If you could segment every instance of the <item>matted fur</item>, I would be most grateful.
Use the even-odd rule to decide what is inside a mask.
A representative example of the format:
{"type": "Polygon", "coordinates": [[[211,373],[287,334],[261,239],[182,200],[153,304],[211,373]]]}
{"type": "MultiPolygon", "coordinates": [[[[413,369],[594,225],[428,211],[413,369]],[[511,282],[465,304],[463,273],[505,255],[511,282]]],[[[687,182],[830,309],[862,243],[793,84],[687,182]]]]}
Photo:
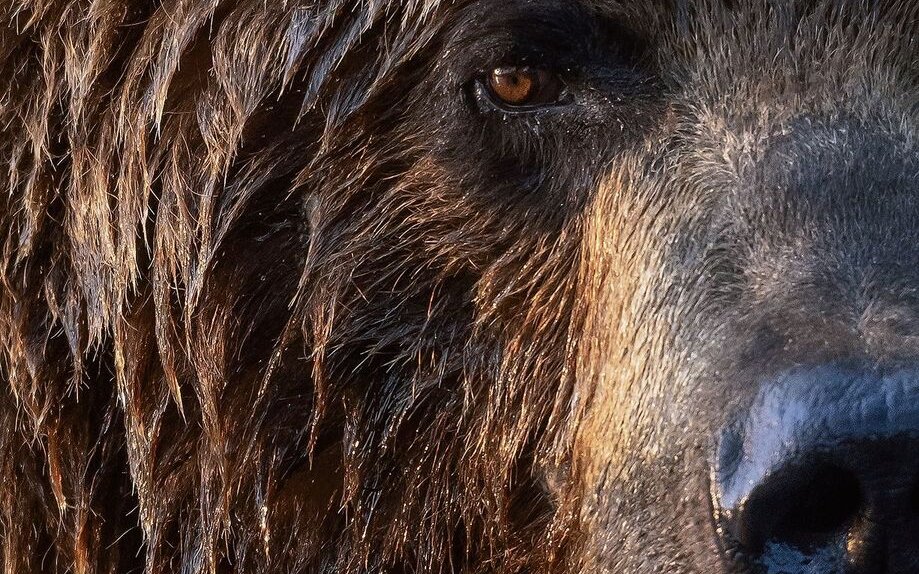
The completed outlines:
{"type": "MultiPolygon", "coordinates": [[[[12,0],[0,8],[0,381],[0,549],[5,573],[48,572],[559,572],[591,566],[586,551],[591,495],[586,478],[623,462],[658,404],[618,393],[600,406],[634,423],[593,462],[577,464],[578,426],[597,423],[589,381],[609,355],[620,357],[630,382],[677,368],[660,359],[688,316],[655,317],[665,306],[648,289],[681,284],[663,259],[647,256],[683,219],[648,220],[655,209],[698,214],[705,199],[688,206],[624,204],[621,188],[666,189],[670,172],[681,186],[727,174],[716,148],[674,153],[682,138],[711,143],[734,128],[716,122],[724,81],[751,99],[785,83],[784,73],[817,53],[824,58],[820,93],[890,85],[861,98],[866,115],[915,126],[915,91],[895,88],[915,81],[915,47],[877,44],[882,30],[917,31],[913,2],[860,3],[853,14],[879,10],[871,26],[851,28],[841,8],[825,34],[776,19],[719,19],[732,3],[594,2],[656,42],[661,93],[680,94],[682,106],[665,109],[650,98],[653,117],[619,129],[641,132],[633,148],[597,167],[571,176],[597,194],[547,208],[431,148],[451,131],[426,104],[450,70],[441,62],[467,2],[405,1],[125,0],[12,0]],[[599,303],[619,314],[615,341],[583,335],[600,326],[599,303]],[[613,262],[590,258],[609,236],[628,245],[613,262]],[[758,52],[717,51],[721,36],[732,33],[740,46],[756,37],[758,52]],[[599,295],[612,276],[624,283],[617,300],[599,295]],[[728,79],[714,74],[720,68],[745,71],[728,79]],[[626,348],[648,351],[625,360],[626,348]]],[[[794,104],[821,113],[834,107],[817,96],[794,104]]],[[[546,145],[545,164],[563,166],[559,151],[546,145]]],[[[568,193],[560,182],[548,186],[557,198],[568,193]]],[[[696,299],[672,296],[689,310],[696,299]]]]}

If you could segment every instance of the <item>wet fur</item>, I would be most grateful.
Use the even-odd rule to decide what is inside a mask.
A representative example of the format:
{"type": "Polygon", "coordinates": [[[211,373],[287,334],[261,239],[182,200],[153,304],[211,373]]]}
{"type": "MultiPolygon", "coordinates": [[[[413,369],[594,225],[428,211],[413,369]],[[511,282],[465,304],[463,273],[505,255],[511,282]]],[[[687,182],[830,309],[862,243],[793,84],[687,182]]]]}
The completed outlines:
{"type": "MultiPolygon", "coordinates": [[[[623,492],[626,477],[635,485],[654,444],[668,444],[654,413],[684,404],[661,386],[684,352],[673,340],[712,325],[692,315],[719,306],[686,287],[701,267],[735,280],[742,261],[724,255],[737,245],[712,195],[743,178],[743,165],[726,161],[756,150],[777,118],[726,114],[720,106],[738,99],[780,115],[835,115],[838,89],[851,95],[853,121],[880,121],[910,150],[916,122],[916,48],[882,41],[915,33],[918,12],[907,2],[879,3],[876,24],[851,27],[871,10],[827,2],[808,14],[819,26],[797,28],[805,9],[765,12],[765,2],[638,4],[594,2],[565,10],[540,2],[525,16],[577,31],[600,17],[631,33],[624,51],[639,75],[614,114],[585,115],[572,133],[550,123],[500,132],[464,124],[471,53],[485,66],[504,10],[483,3],[209,0],[154,2],[36,0],[3,7],[0,46],[0,343],[0,552],[6,572],[558,572],[616,564],[612,571],[632,571],[642,560],[640,530],[657,531],[679,555],[670,562],[674,572],[691,571],[689,552],[712,543],[700,534],[687,542],[644,508],[682,477],[654,480],[642,498],[612,512],[601,491],[623,492]],[[788,71],[819,54],[826,57],[818,87],[787,98],[788,71]],[[612,355],[628,395],[596,388],[612,355]],[[627,553],[611,561],[597,540],[601,529],[627,553]],[[751,50],[726,50],[724,37],[737,41],[751,50]],[[598,255],[609,236],[619,251],[598,255]],[[689,189],[681,202],[664,194],[689,189]],[[836,46],[864,56],[854,62],[836,46]]],[[[669,381],[687,394],[693,383],[676,375],[669,381]]],[[[672,465],[689,473],[702,459],[672,465]]]]}

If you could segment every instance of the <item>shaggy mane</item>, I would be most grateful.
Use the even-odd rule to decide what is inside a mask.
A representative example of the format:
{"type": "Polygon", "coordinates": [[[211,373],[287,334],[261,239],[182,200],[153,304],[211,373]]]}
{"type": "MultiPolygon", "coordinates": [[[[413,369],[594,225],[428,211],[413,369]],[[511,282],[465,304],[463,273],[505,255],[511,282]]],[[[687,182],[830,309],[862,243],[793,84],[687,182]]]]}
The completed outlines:
{"type": "Polygon", "coordinates": [[[511,386],[514,377],[561,381],[561,364],[531,354],[523,342],[544,336],[563,348],[568,304],[560,287],[576,257],[545,238],[519,243],[512,228],[498,247],[481,239],[498,222],[461,196],[415,145],[412,130],[387,103],[423,74],[416,61],[439,42],[438,2],[334,2],[49,0],[13,3],[2,9],[0,113],[0,381],[0,466],[9,479],[0,484],[0,550],[5,572],[273,572],[440,571],[445,563],[467,570],[475,557],[492,556],[481,568],[495,571],[554,561],[562,527],[548,527],[548,511],[529,495],[521,506],[515,492],[539,490],[522,465],[536,456],[553,410],[564,408],[564,388],[511,386]],[[517,318],[511,311],[520,297],[546,300],[545,310],[517,318]],[[533,268],[533,252],[556,265],[533,268]],[[515,272],[525,261],[531,269],[525,282],[515,272]]]}

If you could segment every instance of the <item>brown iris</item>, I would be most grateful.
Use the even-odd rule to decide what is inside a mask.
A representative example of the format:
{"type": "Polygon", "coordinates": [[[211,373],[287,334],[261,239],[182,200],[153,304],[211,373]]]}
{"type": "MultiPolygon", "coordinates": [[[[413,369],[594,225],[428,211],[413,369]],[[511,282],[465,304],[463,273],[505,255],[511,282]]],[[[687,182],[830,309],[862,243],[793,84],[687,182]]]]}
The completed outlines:
{"type": "Polygon", "coordinates": [[[560,99],[562,92],[562,83],[556,75],[546,70],[528,67],[505,67],[493,70],[488,77],[488,88],[494,98],[499,103],[514,107],[527,107],[544,105],[556,103],[560,99]]]}

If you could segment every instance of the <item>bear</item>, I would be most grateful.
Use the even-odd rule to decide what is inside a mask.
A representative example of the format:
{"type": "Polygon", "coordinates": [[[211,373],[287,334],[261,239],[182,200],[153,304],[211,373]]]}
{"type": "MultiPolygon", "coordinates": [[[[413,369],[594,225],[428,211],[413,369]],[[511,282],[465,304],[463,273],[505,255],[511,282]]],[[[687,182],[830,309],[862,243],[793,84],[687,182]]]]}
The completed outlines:
{"type": "Polygon", "coordinates": [[[919,326],[919,4],[908,0],[7,0],[0,9],[0,347],[0,555],[7,573],[467,573],[903,573],[919,571],[919,383],[915,375],[919,326]]]}

